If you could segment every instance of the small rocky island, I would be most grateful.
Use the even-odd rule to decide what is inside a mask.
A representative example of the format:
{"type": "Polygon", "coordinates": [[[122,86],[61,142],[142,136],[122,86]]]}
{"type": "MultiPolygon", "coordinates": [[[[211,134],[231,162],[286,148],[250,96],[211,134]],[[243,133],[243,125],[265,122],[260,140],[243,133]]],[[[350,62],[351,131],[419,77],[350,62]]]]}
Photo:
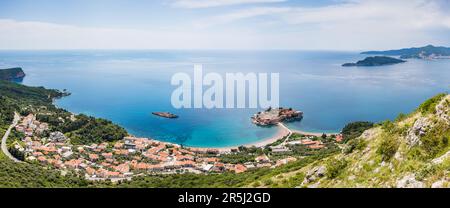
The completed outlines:
{"type": "Polygon", "coordinates": [[[288,109],[279,107],[281,108],[270,108],[262,112],[259,112],[252,117],[252,122],[257,125],[262,126],[268,126],[275,125],[281,122],[286,121],[298,120],[302,118],[303,116],[303,112],[294,110],[291,108],[288,109]]]}
{"type": "Polygon", "coordinates": [[[0,69],[0,80],[5,80],[9,81],[22,80],[25,76],[25,74],[21,67],[16,67],[14,68],[0,69]]]}
{"type": "Polygon", "coordinates": [[[373,57],[368,57],[355,63],[346,63],[341,66],[345,67],[362,66],[379,66],[397,64],[402,63],[406,62],[406,61],[399,59],[394,58],[385,56],[375,56],[373,57]]]}
{"type": "Polygon", "coordinates": [[[173,114],[168,112],[152,112],[152,114],[160,117],[172,119],[178,118],[178,115],[173,114]]]}

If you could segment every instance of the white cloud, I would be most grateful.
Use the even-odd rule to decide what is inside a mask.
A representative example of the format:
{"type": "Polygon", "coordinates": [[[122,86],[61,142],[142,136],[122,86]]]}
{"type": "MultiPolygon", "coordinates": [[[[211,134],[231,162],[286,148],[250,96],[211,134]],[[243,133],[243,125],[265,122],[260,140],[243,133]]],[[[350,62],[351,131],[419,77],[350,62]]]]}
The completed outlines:
{"type": "Polygon", "coordinates": [[[226,14],[208,18],[205,18],[205,20],[195,22],[194,24],[196,27],[203,28],[210,26],[212,26],[229,23],[248,18],[263,16],[267,15],[282,14],[291,10],[290,8],[274,7],[258,7],[254,8],[243,10],[236,12],[226,14]]]}
{"type": "MultiPolygon", "coordinates": [[[[256,7],[248,9],[236,10],[227,14],[223,14],[197,21],[194,25],[202,27],[211,27],[216,26],[224,27],[249,18],[267,17],[271,18],[270,23],[271,27],[259,32],[266,33],[272,33],[272,41],[279,42],[275,37],[286,38],[291,41],[291,47],[326,49],[370,49],[400,47],[406,47],[414,45],[433,44],[448,44],[450,39],[442,37],[443,35],[437,34],[436,30],[445,31],[450,31],[450,13],[448,9],[442,8],[442,1],[416,0],[400,0],[396,1],[378,0],[352,0],[333,5],[318,7],[256,7]]],[[[267,18],[262,20],[267,23],[267,18]]]]}
{"type": "Polygon", "coordinates": [[[296,7],[292,6],[276,7],[252,7],[214,16],[203,16],[191,25],[184,22],[175,22],[165,29],[133,29],[84,27],[51,23],[0,19],[0,49],[317,49],[350,50],[386,49],[403,47],[418,46],[429,44],[442,45],[450,45],[450,18],[449,7],[442,6],[439,1],[418,0],[392,1],[357,0],[330,6],[314,7],[296,7]],[[248,22],[242,21],[250,18],[255,21],[248,22]]]}
{"type": "Polygon", "coordinates": [[[41,22],[23,21],[0,19],[0,49],[196,49],[219,48],[227,49],[240,48],[247,49],[260,45],[261,38],[254,38],[256,34],[249,34],[244,32],[231,30],[227,33],[215,32],[202,32],[191,30],[177,30],[173,29],[161,30],[139,30],[115,28],[100,28],[82,27],[67,25],[41,22]]]}
{"type": "Polygon", "coordinates": [[[364,1],[356,1],[338,5],[315,8],[293,8],[282,17],[286,20],[286,22],[293,24],[311,23],[326,24],[352,22],[375,21],[381,24],[399,24],[403,23],[407,26],[418,28],[437,27],[450,27],[450,16],[448,11],[442,11],[439,6],[438,1],[416,0],[401,1],[371,0],[366,0],[364,1]]]}
{"type": "Polygon", "coordinates": [[[439,1],[419,0],[400,0],[396,1],[378,0],[351,0],[340,4],[320,7],[257,7],[239,10],[225,14],[207,18],[210,25],[229,23],[248,18],[263,16],[272,16],[276,18],[282,19],[284,23],[293,24],[330,24],[352,22],[377,21],[383,24],[390,23],[407,23],[409,27],[421,28],[440,27],[450,27],[450,15],[449,11],[441,10],[439,1]]]}
{"type": "Polygon", "coordinates": [[[195,9],[196,8],[202,8],[217,7],[222,6],[239,5],[243,4],[262,3],[274,3],[283,2],[287,0],[176,0],[171,4],[176,7],[195,9]]]}
{"type": "Polygon", "coordinates": [[[335,48],[347,48],[350,44],[353,48],[368,49],[376,49],[417,46],[428,44],[448,44],[449,39],[439,38],[440,34],[438,34],[433,30],[443,30],[450,31],[450,11],[442,10],[438,1],[418,0],[398,1],[376,0],[366,0],[364,1],[358,1],[332,6],[328,6],[316,8],[293,8],[289,11],[279,15],[283,22],[303,29],[301,38],[307,40],[315,39],[318,47],[324,43],[331,45],[335,48]]]}

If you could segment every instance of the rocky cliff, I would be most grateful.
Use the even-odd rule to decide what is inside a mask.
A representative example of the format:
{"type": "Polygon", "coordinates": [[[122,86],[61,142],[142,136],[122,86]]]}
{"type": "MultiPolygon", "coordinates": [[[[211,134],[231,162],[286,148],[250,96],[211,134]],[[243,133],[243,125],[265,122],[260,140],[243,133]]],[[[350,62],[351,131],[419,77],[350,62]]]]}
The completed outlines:
{"type": "Polygon", "coordinates": [[[15,68],[0,69],[0,80],[19,80],[24,78],[25,76],[25,74],[22,68],[17,67],[15,68]]]}

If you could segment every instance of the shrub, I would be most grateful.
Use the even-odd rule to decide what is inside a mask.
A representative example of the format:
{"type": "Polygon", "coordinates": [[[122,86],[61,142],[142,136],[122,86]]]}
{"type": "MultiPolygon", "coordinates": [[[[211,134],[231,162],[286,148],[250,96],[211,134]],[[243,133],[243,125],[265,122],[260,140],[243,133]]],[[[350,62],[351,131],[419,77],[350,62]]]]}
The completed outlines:
{"type": "Polygon", "coordinates": [[[340,175],[345,168],[346,168],[348,164],[347,160],[343,159],[339,160],[336,159],[332,159],[326,163],[326,167],[327,169],[326,174],[325,174],[327,178],[333,179],[340,175]]]}
{"type": "Polygon", "coordinates": [[[399,146],[399,142],[393,137],[389,136],[385,136],[377,150],[377,153],[381,155],[383,161],[389,161],[394,155],[396,153],[399,146]]]}
{"type": "Polygon", "coordinates": [[[253,155],[249,155],[245,153],[238,153],[234,154],[229,154],[221,155],[219,158],[221,162],[226,163],[236,164],[241,163],[252,162],[255,160],[255,156],[253,155]]]}
{"type": "Polygon", "coordinates": [[[253,183],[252,186],[253,187],[255,188],[261,186],[260,182],[258,181],[257,181],[253,183]]]}
{"type": "Polygon", "coordinates": [[[416,179],[420,181],[424,179],[428,176],[433,174],[436,173],[437,169],[435,166],[431,165],[426,165],[426,166],[422,168],[418,171],[417,170],[416,179]]]}
{"type": "Polygon", "coordinates": [[[267,179],[262,182],[267,186],[269,186],[273,184],[273,183],[272,179],[267,179]]]}
{"type": "Polygon", "coordinates": [[[395,122],[399,122],[402,121],[408,117],[406,114],[402,113],[400,113],[395,120],[395,122]]]}
{"type": "Polygon", "coordinates": [[[390,133],[394,132],[395,128],[395,126],[393,122],[389,120],[385,120],[387,121],[382,122],[381,127],[383,130],[389,133],[390,133]]]}
{"type": "Polygon", "coordinates": [[[437,95],[432,98],[429,99],[420,105],[418,109],[421,113],[425,114],[430,113],[435,113],[435,108],[438,103],[442,100],[442,98],[446,96],[445,92],[437,95]]]}
{"type": "Polygon", "coordinates": [[[421,147],[424,149],[427,154],[429,158],[431,158],[440,153],[448,147],[449,143],[448,138],[450,135],[450,129],[445,123],[441,122],[439,122],[424,136],[420,138],[422,142],[422,143],[421,147]]]}
{"type": "Polygon", "coordinates": [[[363,150],[367,145],[367,141],[360,139],[356,139],[348,142],[346,147],[344,148],[343,153],[345,154],[349,154],[353,152],[355,150],[363,150]]]}
{"type": "Polygon", "coordinates": [[[357,122],[353,122],[348,124],[343,128],[342,133],[344,137],[344,143],[345,143],[351,140],[360,136],[364,131],[373,127],[375,125],[371,122],[361,121],[357,122]]]}

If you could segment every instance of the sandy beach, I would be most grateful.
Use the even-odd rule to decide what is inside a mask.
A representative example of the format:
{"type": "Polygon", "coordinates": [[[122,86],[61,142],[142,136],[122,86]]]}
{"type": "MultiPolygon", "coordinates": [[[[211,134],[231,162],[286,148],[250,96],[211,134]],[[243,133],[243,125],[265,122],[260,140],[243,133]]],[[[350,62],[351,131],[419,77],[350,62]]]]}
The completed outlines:
{"type": "Polygon", "coordinates": [[[212,149],[219,150],[219,152],[223,153],[227,152],[231,152],[232,149],[237,149],[241,146],[248,147],[254,147],[252,146],[259,147],[263,147],[270,144],[275,142],[280,139],[288,135],[289,134],[289,130],[280,126],[277,126],[278,130],[276,134],[273,136],[262,140],[257,142],[241,145],[237,146],[221,147],[217,148],[211,147],[212,148],[192,147],[186,147],[188,148],[205,149],[212,149]]]}
{"type": "MultiPolygon", "coordinates": [[[[305,135],[317,136],[318,137],[322,136],[323,133],[312,132],[308,132],[299,130],[293,130],[286,127],[283,123],[279,123],[276,128],[278,129],[277,133],[273,136],[262,140],[257,142],[242,145],[225,147],[199,147],[185,146],[185,148],[192,148],[204,150],[217,150],[221,153],[225,153],[233,151],[231,150],[233,149],[237,149],[242,146],[247,147],[263,147],[273,143],[284,137],[288,136],[289,134],[294,133],[305,135]]],[[[324,133],[328,136],[336,134],[340,134],[338,133],[324,133]]],[[[154,140],[157,141],[159,140],[154,140]]],[[[166,143],[168,142],[163,142],[166,143]]]]}
{"type": "MultiPolygon", "coordinates": [[[[320,137],[323,133],[312,132],[308,132],[299,130],[294,130],[290,129],[285,125],[283,123],[279,123],[276,127],[278,131],[277,132],[274,136],[267,138],[257,142],[246,144],[236,146],[220,147],[201,147],[185,146],[185,148],[188,148],[204,150],[217,150],[221,153],[228,153],[232,151],[233,149],[237,149],[242,146],[247,147],[264,147],[294,133],[305,135],[315,136],[320,137]]],[[[325,133],[327,136],[339,134],[341,133],[325,133]]],[[[171,144],[172,143],[164,142],[163,143],[171,144]]],[[[157,141],[159,140],[152,139],[151,140],[157,141]]],[[[135,136],[131,135],[129,135],[133,137],[135,136]]],[[[149,139],[151,138],[146,138],[149,139]]],[[[163,141],[158,141],[161,142],[163,141]]]]}
{"type": "MultiPolygon", "coordinates": [[[[278,130],[277,134],[273,136],[254,143],[251,143],[243,145],[227,147],[215,148],[197,148],[200,149],[215,149],[220,150],[218,151],[222,153],[225,152],[231,152],[232,149],[237,149],[241,146],[248,147],[263,147],[267,145],[271,144],[286,136],[287,136],[291,133],[289,132],[295,133],[320,137],[324,133],[310,132],[303,131],[297,130],[292,130],[288,128],[283,124],[282,123],[278,125],[277,126],[278,130]]],[[[326,133],[327,136],[335,134],[340,134],[338,133],[326,133]]]]}

